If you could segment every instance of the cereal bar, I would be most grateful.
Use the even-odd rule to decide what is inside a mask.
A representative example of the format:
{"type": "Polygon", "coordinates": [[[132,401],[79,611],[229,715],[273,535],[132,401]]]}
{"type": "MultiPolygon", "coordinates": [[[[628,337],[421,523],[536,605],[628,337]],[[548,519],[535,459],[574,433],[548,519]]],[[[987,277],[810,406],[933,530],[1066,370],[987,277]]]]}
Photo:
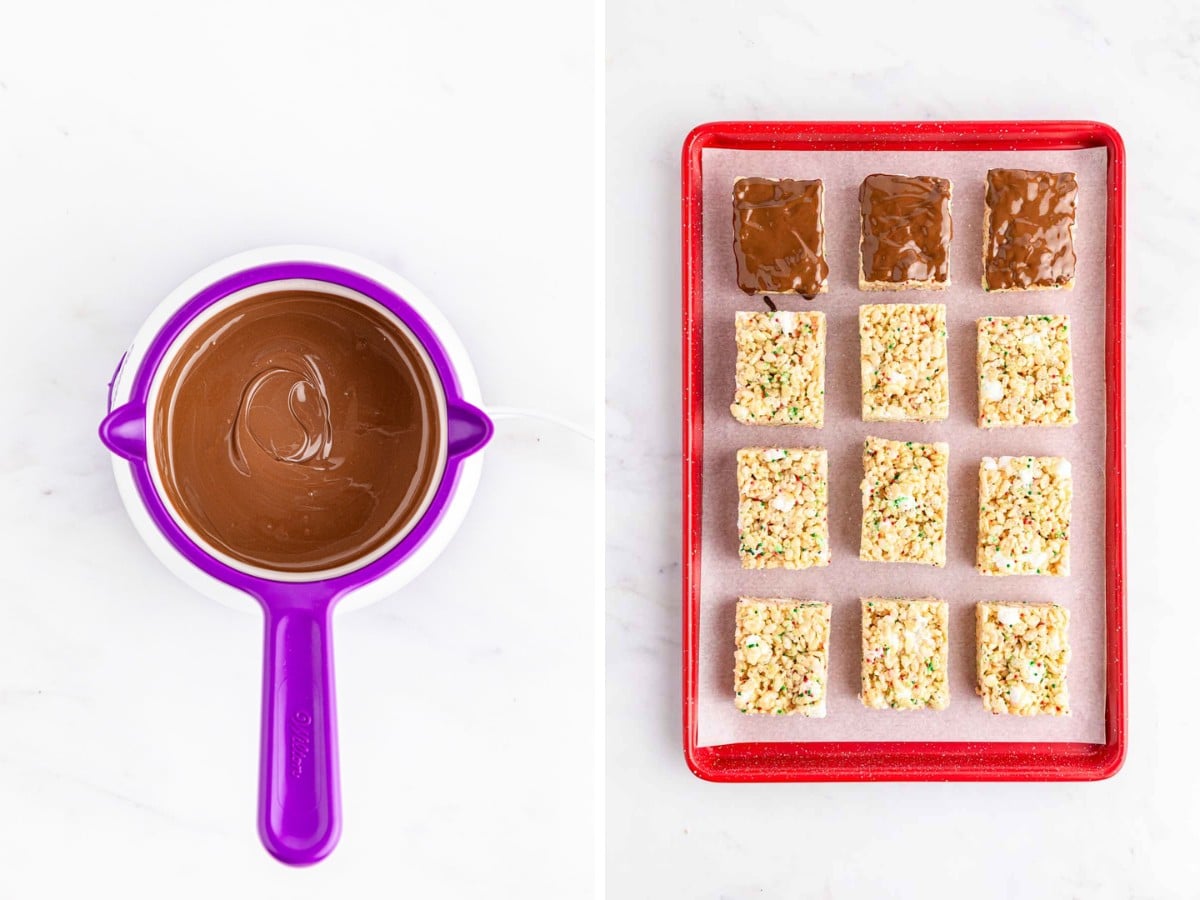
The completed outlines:
{"type": "Polygon", "coordinates": [[[1028,425],[1067,426],[1076,423],[1075,400],[1071,358],[1069,317],[1061,315],[1033,315],[1013,317],[986,317],[978,320],[977,364],[979,391],[979,426],[985,428],[1028,425]]]}
{"type": "Polygon", "coordinates": [[[827,291],[828,266],[824,256],[823,183],[819,180],[805,181],[789,179],[743,178],[736,182],[733,190],[735,250],[739,287],[746,293],[791,293],[811,297],[827,291]]]}
{"type": "Polygon", "coordinates": [[[949,688],[947,676],[948,650],[948,604],[932,598],[914,599],[894,599],[871,597],[862,599],[862,655],[860,700],[868,708],[905,710],[918,708],[945,709],[949,702],[949,688]]]}
{"type": "Polygon", "coordinates": [[[861,241],[860,246],[859,284],[861,290],[943,289],[949,285],[949,250],[952,234],[950,181],[936,177],[876,174],[866,177],[860,188],[861,241]]]}
{"type": "Polygon", "coordinates": [[[1062,716],[1069,714],[1067,671],[1070,655],[1068,636],[1069,612],[1064,607],[1049,603],[979,602],[976,609],[977,675],[976,691],[982,698],[985,709],[995,714],[1062,716]]]}
{"type": "Polygon", "coordinates": [[[828,534],[828,483],[826,450],[818,448],[745,448],[737,452],[739,554],[744,568],[779,568],[797,569],[828,565],[830,558],[828,534]]]}
{"type": "Polygon", "coordinates": [[[989,292],[1066,288],[1074,287],[1076,256],[1073,243],[1076,213],[1077,185],[1074,173],[1056,173],[1010,169],[993,169],[988,172],[985,204],[982,287],[989,292]]]}
{"type": "Polygon", "coordinates": [[[736,706],[742,713],[780,715],[798,714],[805,717],[824,717],[826,712],[826,689],[831,611],[830,603],[777,598],[763,599],[742,597],[737,601],[736,614],[734,693],[736,706]]]}
{"type": "Polygon", "coordinates": [[[859,320],[861,348],[862,417],[864,421],[929,421],[947,419],[949,412],[946,311],[944,305],[874,304],[860,306],[859,320]]]}
{"type": "Polygon", "coordinates": [[[927,444],[868,437],[864,445],[864,478],[861,485],[863,507],[860,558],[869,561],[906,562],[944,566],[946,559],[946,539],[948,500],[948,445],[944,443],[927,444]]]}
{"type": "Polygon", "coordinates": [[[737,421],[749,424],[822,426],[824,413],[825,353],[826,328],[825,315],[821,312],[781,312],[737,312],[735,320],[737,352],[735,393],[730,412],[737,421]]]}
{"type": "Polygon", "coordinates": [[[977,556],[977,568],[985,575],[1069,575],[1069,539],[1072,491],[1071,463],[1060,457],[1006,457],[983,457],[980,468],[980,503],[977,556]]]}

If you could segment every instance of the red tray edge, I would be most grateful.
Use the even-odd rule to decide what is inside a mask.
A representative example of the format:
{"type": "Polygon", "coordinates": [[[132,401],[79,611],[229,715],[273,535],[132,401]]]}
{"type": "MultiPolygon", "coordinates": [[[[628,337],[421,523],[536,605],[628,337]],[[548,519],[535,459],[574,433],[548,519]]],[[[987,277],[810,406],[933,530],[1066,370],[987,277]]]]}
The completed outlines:
{"type": "Polygon", "coordinates": [[[1080,781],[1109,779],[1121,769],[1127,754],[1125,493],[1124,288],[1125,147],[1115,127],[1097,121],[817,122],[709,122],[693,129],[684,141],[682,156],[682,346],[683,706],[683,747],[688,768],[700,779],[717,782],[864,781],[1080,781]],[[815,144],[825,149],[899,149],[924,150],[1071,149],[1104,146],[1108,152],[1106,319],[1107,411],[1106,636],[1107,640],[1106,743],[833,742],[743,743],[698,748],[696,715],[699,582],[699,539],[702,432],[702,333],[698,309],[701,277],[701,151],[706,147],[757,149],[804,149],[815,144]]]}

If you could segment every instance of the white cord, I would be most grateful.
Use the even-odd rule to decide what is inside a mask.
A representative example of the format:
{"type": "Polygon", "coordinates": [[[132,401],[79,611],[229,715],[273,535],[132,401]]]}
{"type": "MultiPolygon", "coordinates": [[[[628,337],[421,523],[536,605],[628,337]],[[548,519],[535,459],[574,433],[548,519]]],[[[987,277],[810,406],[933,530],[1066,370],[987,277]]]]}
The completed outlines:
{"type": "Polygon", "coordinates": [[[584,427],[576,423],[558,416],[535,409],[496,406],[486,408],[486,413],[493,419],[498,421],[506,419],[521,418],[541,420],[569,430],[590,441],[595,441],[592,433],[584,427]]]}

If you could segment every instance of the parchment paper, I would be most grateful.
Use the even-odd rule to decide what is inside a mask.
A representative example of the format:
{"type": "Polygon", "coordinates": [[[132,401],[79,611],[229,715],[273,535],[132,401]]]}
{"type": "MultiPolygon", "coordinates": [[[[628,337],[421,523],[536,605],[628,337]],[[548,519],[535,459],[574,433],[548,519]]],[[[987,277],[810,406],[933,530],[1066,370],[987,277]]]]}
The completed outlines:
{"type": "Polygon", "coordinates": [[[702,746],[744,741],[1103,741],[1105,704],[1104,535],[1105,370],[1104,354],[1106,150],[1098,149],[1051,152],[866,152],[703,150],[704,441],[698,720],[698,743],[702,746]],[[825,428],[738,425],[728,412],[734,389],[734,312],[767,307],[737,289],[730,196],[735,179],[744,175],[824,180],[829,291],[811,302],[790,295],[770,295],[780,309],[822,309],[828,321],[825,428]],[[995,166],[1078,173],[1075,289],[986,295],[980,286],[985,174],[995,166]],[[742,446],[825,446],[830,468],[830,566],[803,570],[742,570],[737,552],[735,451],[742,446]],[[975,569],[978,464],[983,455],[1056,455],[1072,461],[1074,486],[1069,576],[982,576],[975,569]],[[733,700],[734,608],[737,596],[784,597],[829,601],[833,605],[827,718],[750,716],[737,712],[733,700]],[[1078,424],[1069,428],[979,429],[976,424],[975,321],[983,315],[1070,314],[1078,424]],[[946,441],[950,447],[950,493],[946,568],[858,561],[862,441],[868,434],[901,440],[946,441]],[[943,291],[861,292],[857,283],[859,224],[857,193],[863,177],[875,172],[948,177],[952,182],[951,288],[943,291]],[[981,600],[1055,601],[1069,608],[1072,658],[1068,671],[1070,717],[992,716],[974,693],[974,603],[981,600]],[[951,417],[937,424],[861,422],[858,317],[861,303],[943,303],[947,306],[951,417]],[[945,711],[868,710],[857,698],[860,680],[860,597],[866,596],[935,597],[949,602],[951,703],[945,711]]]}

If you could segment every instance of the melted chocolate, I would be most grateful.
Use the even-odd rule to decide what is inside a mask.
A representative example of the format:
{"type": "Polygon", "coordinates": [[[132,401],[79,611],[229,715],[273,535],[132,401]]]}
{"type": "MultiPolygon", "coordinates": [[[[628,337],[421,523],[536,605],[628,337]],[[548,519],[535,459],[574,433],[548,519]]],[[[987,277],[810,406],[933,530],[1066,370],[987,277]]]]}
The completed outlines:
{"type": "Polygon", "coordinates": [[[823,186],[821,181],[801,181],[788,179],[744,178],[736,182],[734,188],[734,242],[739,287],[746,293],[798,293],[810,299],[823,289],[828,275],[828,266],[824,257],[823,186]]]}
{"type": "Polygon", "coordinates": [[[301,573],[328,570],[357,560],[388,542],[417,515],[440,469],[442,424],[435,385],[416,345],[383,314],[355,301],[310,291],[282,291],[239,302],[203,324],[177,351],[163,377],[153,419],[158,473],[172,508],[204,541],[238,561],[282,572],[301,573]]]}
{"type": "Polygon", "coordinates": [[[874,174],[867,177],[860,186],[862,276],[864,281],[902,286],[909,282],[925,282],[941,287],[949,282],[948,264],[952,227],[950,209],[951,183],[947,180],[933,177],[874,174]]]}
{"type": "Polygon", "coordinates": [[[993,169],[988,172],[986,198],[988,222],[985,250],[984,287],[988,290],[1006,290],[1068,286],[1073,282],[1076,262],[1072,231],[1075,220],[1077,185],[1074,173],[1055,173],[1021,170],[993,169]]]}

